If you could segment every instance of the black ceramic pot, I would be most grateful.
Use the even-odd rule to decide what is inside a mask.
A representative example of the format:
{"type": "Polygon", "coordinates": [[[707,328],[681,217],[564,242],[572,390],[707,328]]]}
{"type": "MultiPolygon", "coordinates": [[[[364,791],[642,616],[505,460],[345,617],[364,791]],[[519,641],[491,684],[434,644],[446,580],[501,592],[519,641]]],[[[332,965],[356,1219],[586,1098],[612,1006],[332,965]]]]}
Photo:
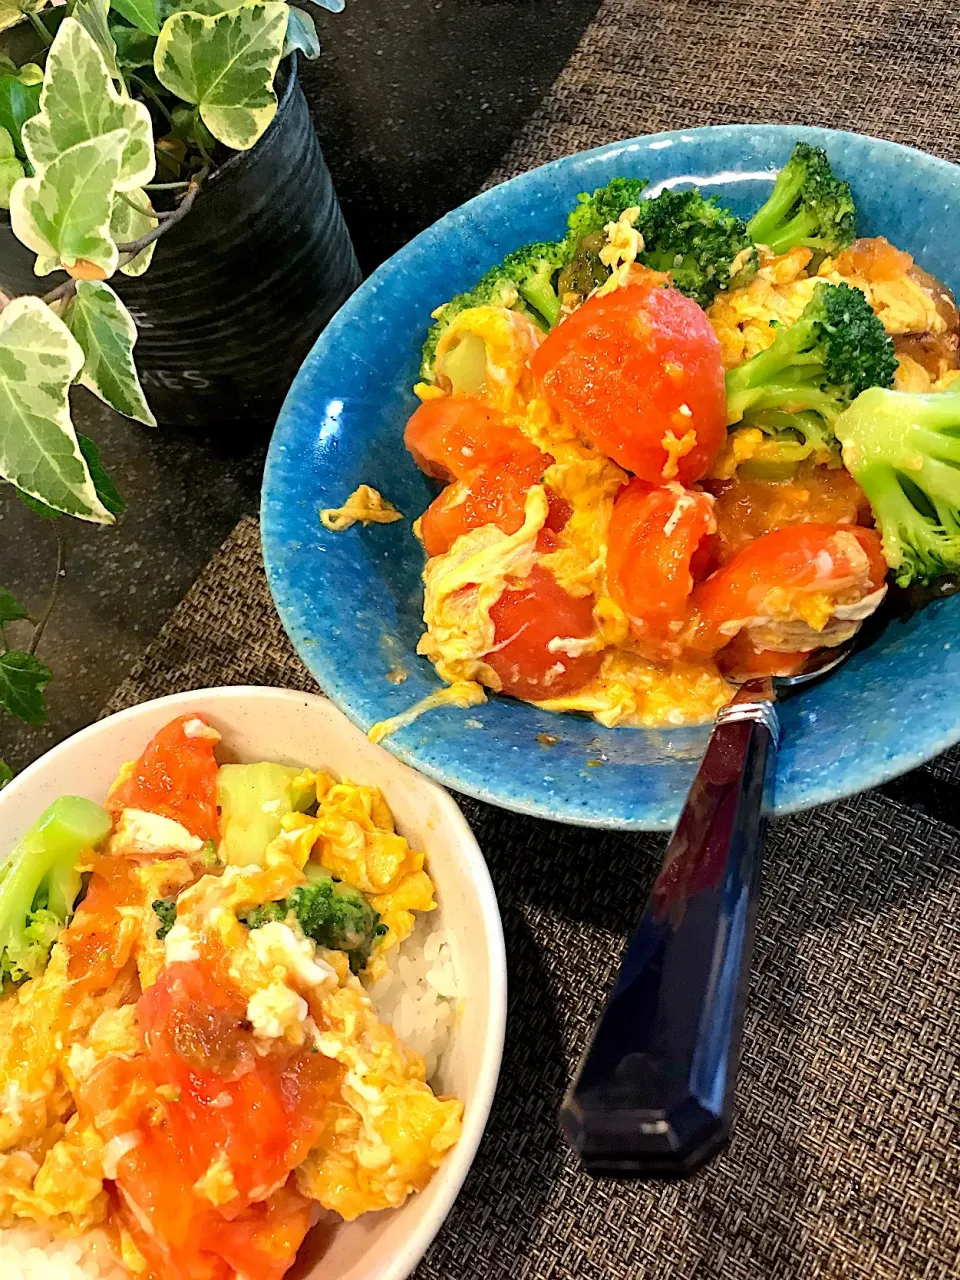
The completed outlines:
{"type": "MultiPolygon", "coordinates": [[[[210,427],[272,423],[296,371],[322,328],[360,282],[360,270],[297,78],[295,55],[280,70],[284,79],[277,116],[254,149],[233,156],[206,181],[190,213],[158,241],[151,266],[142,277],[130,278],[118,273],[110,280],[138,323],[136,362],[149,403],[161,424],[210,427]]],[[[7,294],[44,293],[65,277],[60,273],[39,279],[33,273],[34,255],[14,237],[5,211],[0,222],[0,285],[7,294]]]]}

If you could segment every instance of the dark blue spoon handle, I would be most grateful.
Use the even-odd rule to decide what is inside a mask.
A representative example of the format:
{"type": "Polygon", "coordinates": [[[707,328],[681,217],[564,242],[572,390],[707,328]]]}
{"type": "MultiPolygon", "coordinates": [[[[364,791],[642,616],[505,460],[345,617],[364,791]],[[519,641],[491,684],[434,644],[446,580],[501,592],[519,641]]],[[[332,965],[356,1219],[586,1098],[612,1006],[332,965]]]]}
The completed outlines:
{"type": "Polygon", "coordinates": [[[743,1011],[747,991],[768,803],[774,773],[778,728],[772,700],[736,701],[721,712],[652,891],[627,950],[618,979],[560,1112],[563,1130],[589,1172],[618,1176],[665,1176],[689,1174],[722,1147],[729,1131],[743,1011]]]}

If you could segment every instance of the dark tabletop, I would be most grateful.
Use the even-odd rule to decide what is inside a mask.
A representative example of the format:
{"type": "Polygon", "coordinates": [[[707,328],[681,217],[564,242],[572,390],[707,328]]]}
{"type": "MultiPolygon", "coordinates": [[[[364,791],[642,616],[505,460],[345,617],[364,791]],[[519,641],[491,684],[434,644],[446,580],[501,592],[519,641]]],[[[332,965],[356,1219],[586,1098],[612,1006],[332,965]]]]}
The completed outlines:
{"type": "MultiPolygon", "coordinates": [[[[315,63],[300,62],[303,83],[363,269],[368,272],[426,226],[476,192],[548,90],[597,8],[598,0],[349,0],[346,13],[318,17],[325,51],[315,63]]],[[[100,529],[64,520],[69,562],[56,609],[39,650],[56,675],[48,691],[50,724],[39,730],[4,717],[0,723],[0,756],[19,769],[52,744],[92,720],[241,515],[256,512],[266,438],[220,438],[166,428],[151,430],[122,419],[79,390],[75,418],[80,430],[94,438],[129,508],[120,528],[100,529]]],[[[0,486],[0,584],[13,591],[33,614],[41,611],[55,571],[56,549],[52,529],[26,511],[7,486],[0,486]]]]}

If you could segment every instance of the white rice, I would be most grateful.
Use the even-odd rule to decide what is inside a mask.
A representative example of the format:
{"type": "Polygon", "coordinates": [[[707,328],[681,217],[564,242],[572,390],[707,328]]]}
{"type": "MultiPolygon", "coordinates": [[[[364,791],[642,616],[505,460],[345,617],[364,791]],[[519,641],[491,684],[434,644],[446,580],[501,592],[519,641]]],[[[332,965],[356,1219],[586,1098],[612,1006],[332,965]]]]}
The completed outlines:
{"type": "Polygon", "coordinates": [[[381,1019],[391,1025],[405,1044],[424,1057],[428,1082],[433,1077],[456,1022],[458,986],[452,951],[442,928],[432,926],[429,914],[422,914],[410,938],[386,955],[390,971],[368,990],[381,1019]]]}
{"type": "Polygon", "coordinates": [[[4,1280],[129,1280],[129,1272],[113,1257],[107,1235],[101,1231],[93,1231],[77,1238],[54,1237],[49,1231],[39,1227],[0,1229],[0,1277],[4,1280]]]}

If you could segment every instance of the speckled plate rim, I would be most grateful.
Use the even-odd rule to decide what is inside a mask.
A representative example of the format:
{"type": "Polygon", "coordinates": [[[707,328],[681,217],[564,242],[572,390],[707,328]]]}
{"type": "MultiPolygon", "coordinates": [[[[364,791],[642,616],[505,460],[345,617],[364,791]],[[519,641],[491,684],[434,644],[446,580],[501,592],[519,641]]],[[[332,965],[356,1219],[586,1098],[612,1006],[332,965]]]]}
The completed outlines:
{"type": "MultiPolygon", "coordinates": [[[[581,166],[607,162],[629,151],[666,149],[672,144],[706,140],[733,141],[761,131],[791,141],[807,138],[825,146],[831,139],[864,141],[893,158],[908,154],[915,163],[960,182],[960,166],[915,147],[862,133],[811,126],[756,122],[672,130],[626,138],[559,158],[487,188],[431,224],[377,268],[339,310],[311,349],[285,399],[266,459],[261,504],[262,543],[268,584],[282,624],[303,662],[323,690],[355,725],[367,732],[374,720],[353,708],[350,680],[339,675],[340,664],[324,653],[309,630],[301,625],[299,610],[291,600],[278,555],[271,496],[280,451],[296,417],[297,404],[304,394],[303,373],[337,342],[396,269],[397,260],[424,251],[513,188],[526,184],[532,174],[547,175],[575,161],[581,166]]],[[[638,814],[582,812],[569,806],[552,806],[526,794],[514,795],[502,784],[495,789],[426,760],[417,748],[391,737],[382,743],[398,759],[444,786],[506,810],[566,824],[601,830],[667,831],[673,828],[683,797],[678,795],[674,811],[638,814]]],[[[883,784],[937,757],[960,741],[960,713],[954,725],[924,739],[923,746],[899,746],[840,785],[809,785],[801,797],[774,803],[773,816],[780,817],[839,801],[883,784]]]]}

